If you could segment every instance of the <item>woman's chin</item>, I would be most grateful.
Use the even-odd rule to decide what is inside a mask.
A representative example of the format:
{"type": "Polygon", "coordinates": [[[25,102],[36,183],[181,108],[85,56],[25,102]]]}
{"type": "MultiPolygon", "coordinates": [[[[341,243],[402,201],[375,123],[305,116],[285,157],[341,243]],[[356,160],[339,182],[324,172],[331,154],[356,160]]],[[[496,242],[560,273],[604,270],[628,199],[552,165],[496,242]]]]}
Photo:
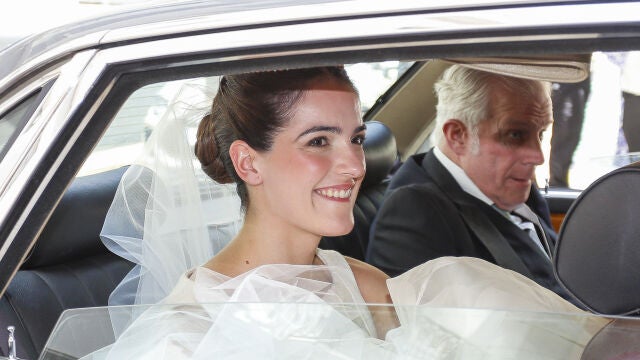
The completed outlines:
{"type": "Polygon", "coordinates": [[[348,222],[341,221],[339,222],[334,222],[326,226],[322,233],[324,237],[325,236],[331,237],[347,235],[351,232],[354,226],[354,221],[348,222]]]}

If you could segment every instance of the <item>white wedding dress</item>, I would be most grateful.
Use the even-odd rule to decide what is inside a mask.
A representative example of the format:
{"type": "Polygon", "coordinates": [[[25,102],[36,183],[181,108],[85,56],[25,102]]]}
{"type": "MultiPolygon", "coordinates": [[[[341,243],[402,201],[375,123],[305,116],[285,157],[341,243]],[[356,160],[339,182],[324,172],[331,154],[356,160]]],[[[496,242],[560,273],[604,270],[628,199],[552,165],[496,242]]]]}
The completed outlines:
{"type": "Polygon", "coordinates": [[[365,305],[350,268],[343,256],[334,251],[318,250],[318,256],[326,265],[265,265],[233,278],[200,267],[184,275],[162,305],[150,308],[135,320],[113,345],[90,355],[95,359],[360,359],[579,359],[584,345],[609,321],[586,314],[555,294],[522,276],[479,259],[446,257],[427,262],[387,282],[401,325],[387,333],[385,341],[378,339],[369,306],[365,305]]]}
{"type": "Polygon", "coordinates": [[[317,255],[325,265],[294,265],[278,264],[261,266],[234,278],[200,267],[183,275],[174,289],[161,305],[152,307],[144,312],[127,328],[114,345],[92,354],[87,358],[98,359],[278,359],[366,359],[390,358],[393,352],[386,350],[387,344],[378,338],[372,316],[359,291],[351,269],[342,255],[334,251],[318,250],[317,255]]]}

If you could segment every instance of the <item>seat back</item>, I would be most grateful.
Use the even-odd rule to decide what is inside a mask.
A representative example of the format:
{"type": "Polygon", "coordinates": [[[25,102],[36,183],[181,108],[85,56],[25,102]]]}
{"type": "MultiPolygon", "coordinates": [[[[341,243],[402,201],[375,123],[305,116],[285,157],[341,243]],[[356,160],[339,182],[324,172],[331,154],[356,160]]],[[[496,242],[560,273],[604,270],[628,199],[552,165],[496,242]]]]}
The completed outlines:
{"type": "MultiPolygon", "coordinates": [[[[79,178],[73,182],[60,201],[38,239],[31,253],[14,277],[0,301],[0,328],[6,329],[9,324],[15,326],[15,334],[17,342],[17,354],[19,358],[32,359],[38,358],[60,314],[66,309],[99,306],[106,306],[110,293],[132,267],[131,263],[108,251],[101,241],[99,236],[105,217],[113,198],[120,179],[126,168],[122,168],[98,174],[79,178]]],[[[0,351],[7,356],[7,343],[0,334],[0,351]]]]}
{"type": "Polygon", "coordinates": [[[640,309],[640,220],[640,163],[635,163],[606,174],[583,191],[570,208],[561,227],[554,260],[555,273],[561,284],[591,311],[602,314],[619,315],[637,313],[640,309]]]}
{"type": "Polygon", "coordinates": [[[363,261],[369,241],[369,230],[374,218],[382,203],[387,186],[390,172],[398,160],[398,153],[394,135],[386,125],[377,121],[366,121],[367,133],[363,146],[365,155],[366,169],[366,174],[355,202],[354,211],[355,226],[350,233],[342,236],[330,237],[325,237],[321,240],[319,248],[335,250],[346,256],[352,257],[363,261]]]}

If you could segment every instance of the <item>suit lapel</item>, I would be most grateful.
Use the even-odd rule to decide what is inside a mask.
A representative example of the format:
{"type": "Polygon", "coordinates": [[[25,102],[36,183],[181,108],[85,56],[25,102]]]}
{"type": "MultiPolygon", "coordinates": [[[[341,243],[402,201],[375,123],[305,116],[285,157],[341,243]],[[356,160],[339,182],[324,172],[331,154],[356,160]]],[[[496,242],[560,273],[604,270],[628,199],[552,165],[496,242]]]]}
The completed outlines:
{"type": "Polygon", "coordinates": [[[437,159],[431,150],[425,156],[422,163],[423,168],[437,186],[441,188],[446,195],[454,202],[463,220],[489,252],[496,261],[498,265],[510,269],[532,279],[532,275],[520,257],[515,251],[503,234],[498,229],[493,222],[487,215],[487,209],[491,211],[495,211],[486,204],[465,192],[460,187],[451,175],[437,159]]]}

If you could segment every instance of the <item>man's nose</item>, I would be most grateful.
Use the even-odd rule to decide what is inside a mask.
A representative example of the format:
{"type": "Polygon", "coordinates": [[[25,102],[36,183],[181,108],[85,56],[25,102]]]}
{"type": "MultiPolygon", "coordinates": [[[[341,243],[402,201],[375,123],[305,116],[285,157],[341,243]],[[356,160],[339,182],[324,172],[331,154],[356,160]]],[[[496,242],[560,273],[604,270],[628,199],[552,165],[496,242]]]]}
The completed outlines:
{"type": "Polygon", "coordinates": [[[544,154],[542,148],[542,141],[537,138],[531,141],[527,149],[527,158],[526,162],[531,163],[535,165],[542,165],[545,160],[544,154]]]}

